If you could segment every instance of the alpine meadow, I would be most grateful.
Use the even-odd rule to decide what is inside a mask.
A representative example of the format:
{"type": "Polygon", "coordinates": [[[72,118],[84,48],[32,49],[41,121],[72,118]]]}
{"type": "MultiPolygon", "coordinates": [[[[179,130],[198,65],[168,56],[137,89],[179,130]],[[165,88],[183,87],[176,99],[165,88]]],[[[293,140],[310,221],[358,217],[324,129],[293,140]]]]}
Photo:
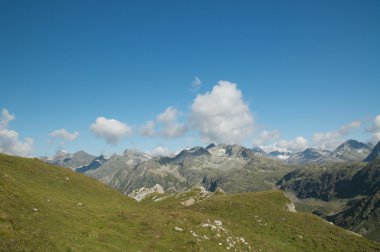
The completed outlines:
{"type": "Polygon", "coordinates": [[[359,1],[349,0],[314,1],[296,0],[253,1],[207,0],[120,1],[88,0],[48,1],[0,1],[0,251],[105,251],[148,252],[173,251],[297,252],[306,251],[363,252],[380,251],[380,0],[359,1]]]}

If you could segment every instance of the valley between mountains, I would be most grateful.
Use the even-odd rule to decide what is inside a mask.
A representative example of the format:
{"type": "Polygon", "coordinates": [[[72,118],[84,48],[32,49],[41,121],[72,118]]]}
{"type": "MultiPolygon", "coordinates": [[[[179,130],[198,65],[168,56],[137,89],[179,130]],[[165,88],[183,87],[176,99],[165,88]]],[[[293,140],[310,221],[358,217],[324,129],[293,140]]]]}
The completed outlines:
{"type": "Polygon", "coordinates": [[[206,147],[195,147],[182,150],[169,156],[154,156],[135,150],[127,150],[121,155],[115,154],[108,158],[101,156],[96,157],[82,151],[72,154],[61,152],[52,158],[21,158],[0,154],[0,251],[380,251],[380,215],[379,211],[380,173],[379,143],[375,146],[369,146],[350,139],[331,152],[309,148],[299,153],[267,153],[257,148],[250,149],[237,145],[210,144],[206,147]]]}
{"type": "Polygon", "coordinates": [[[339,226],[352,231],[369,239],[380,241],[380,202],[379,198],[380,184],[380,142],[375,146],[368,145],[354,140],[348,140],[332,151],[309,148],[299,153],[282,153],[278,152],[266,153],[257,147],[251,149],[238,145],[211,144],[206,147],[195,147],[182,150],[169,156],[155,156],[136,150],[127,150],[121,155],[115,154],[108,158],[92,156],[83,151],[72,154],[61,152],[52,158],[41,158],[46,162],[57,165],[67,167],[91,177],[124,194],[143,199],[153,193],[181,193],[200,186],[209,192],[214,192],[218,189],[228,194],[254,192],[279,189],[285,192],[286,196],[294,202],[297,212],[311,213],[339,226]]]}

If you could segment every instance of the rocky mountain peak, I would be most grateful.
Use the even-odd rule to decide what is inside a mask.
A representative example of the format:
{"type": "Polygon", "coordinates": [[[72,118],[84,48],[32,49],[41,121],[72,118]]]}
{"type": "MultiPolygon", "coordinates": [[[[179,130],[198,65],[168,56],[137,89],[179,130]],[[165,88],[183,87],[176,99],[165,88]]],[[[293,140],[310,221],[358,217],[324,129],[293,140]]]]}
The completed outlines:
{"type": "Polygon", "coordinates": [[[213,143],[209,144],[206,148],[206,150],[216,147],[217,146],[213,143]]]}
{"type": "Polygon", "coordinates": [[[360,161],[367,157],[371,151],[371,149],[365,144],[352,139],[351,139],[339,145],[331,154],[330,157],[333,159],[339,159],[343,161],[360,161]]]}
{"type": "Polygon", "coordinates": [[[257,146],[256,146],[252,148],[252,151],[256,154],[262,155],[266,155],[267,154],[264,150],[257,146]]]}
{"type": "Polygon", "coordinates": [[[292,154],[286,161],[289,163],[296,164],[316,163],[320,163],[324,162],[327,158],[327,154],[324,150],[320,150],[313,148],[308,148],[303,151],[292,154]]]}
{"type": "Polygon", "coordinates": [[[228,157],[241,158],[248,159],[253,157],[254,156],[254,152],[250,149],[244,147],[240,145],[234,144],[231,145],[227,144],[217,144],[219,145],[207,149],[209,153],[210,153],[214,156],[221,157],[228,157]]]}
{"type": "Polygon", "coordinates": [[[204,148],[199,146],[183,150],[178,153],[173,159],[176,161],[180,161],[181,162],[185,159],[189,157],[193,157],[192,158],[200,156],[210,156],[210,152],[204,148]]]}
{"type": "Polygon", "coordinates": [[[340,145],[338,148],[343,148],[360,149],[367,148],[369,147],[365,144],[361,142],[351,139],[348,140],[340,145]]]}
{"type": "Polygon", "coordinates": [[[89,155],[91,154],[89,154],[83,150],[80,150],[76,152],[72,155],[78,155],[76,156],[81,155],[86,155],[84,156],[89,155]]]}
{"type": "Polygon", "coordinates": [[[362,161],[366,162],[370,162],[380,157],[380,141],[379,141],[368,156],[362,161]]]}

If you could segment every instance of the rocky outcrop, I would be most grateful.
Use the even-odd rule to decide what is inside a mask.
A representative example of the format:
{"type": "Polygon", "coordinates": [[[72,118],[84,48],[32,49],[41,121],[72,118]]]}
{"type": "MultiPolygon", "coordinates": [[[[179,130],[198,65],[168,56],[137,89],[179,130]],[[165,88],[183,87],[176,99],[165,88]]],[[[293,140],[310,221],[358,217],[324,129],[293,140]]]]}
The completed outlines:
{"type": "Polygon", "coordinates": [[[147,188],[143,187],[139,189],[137,189],[131,192],[128,196],[134,199],[139,202],[141,201],[152,194],[156,193],[163,194],[164,192],[164,190],[161,185],[157,184],[151,188],[147,188]]]}
{"type": "Polygon", "coordinates": [[[291,203],[287,203],[285,206],[285,210],[289,211],[290,212],[296,212],[296,208],[293,202],[289,202],[291,203]]]}

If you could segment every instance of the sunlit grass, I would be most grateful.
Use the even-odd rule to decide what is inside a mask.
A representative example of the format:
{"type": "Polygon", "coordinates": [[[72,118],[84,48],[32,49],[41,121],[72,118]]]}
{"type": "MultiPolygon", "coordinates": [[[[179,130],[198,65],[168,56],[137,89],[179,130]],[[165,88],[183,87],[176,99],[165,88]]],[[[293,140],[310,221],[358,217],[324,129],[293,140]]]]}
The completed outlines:
{"type": "Polygon", "coordinates": [[[0,155],[0,247],[2,251],[226,251],[228,246],[227,238],[237,243],[230,251],[249,251],[248,245],[252,251],[325,251],[379,251],[380,245],[359,237],[328,223],[311,214],[287,212],[284,207],[288,200],[281,191],[271,191],[225,195],[221,194],[206,198],[186,207],[180,203],[191,197],[199,197],[200,191],[196,190],[175,196],[171,195],[155,203],[152,196],[139,203],[121,194],[90,178],[67,169],[52,166],[35,159],[29,159],[0,155]],[[215,225],[214,220],[220,220],[226,232],[213,230],[201,225],[209,223],[215,225]],[[183,228],[183,231],[175,231],[175,227],[183,228]],[[240,241],[242,236],[247,244],[240,241]]]}

